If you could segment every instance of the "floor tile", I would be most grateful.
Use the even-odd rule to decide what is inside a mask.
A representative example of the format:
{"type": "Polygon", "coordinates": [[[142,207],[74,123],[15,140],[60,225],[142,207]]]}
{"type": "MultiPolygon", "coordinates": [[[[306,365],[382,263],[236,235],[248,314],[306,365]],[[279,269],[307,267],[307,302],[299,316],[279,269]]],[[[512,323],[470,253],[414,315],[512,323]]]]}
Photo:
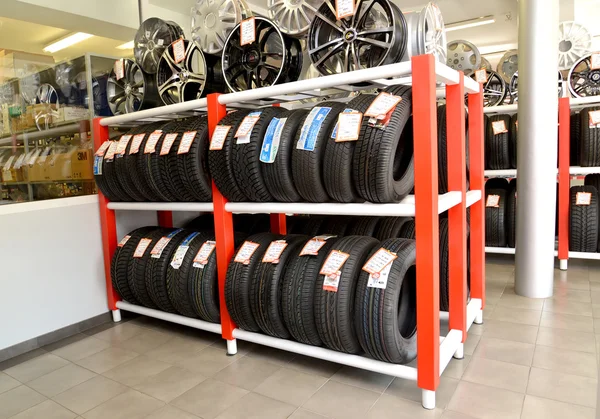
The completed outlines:
{"type": "Polygon", "coordinates": [[[196,352],[189,357],[177,363],[177,365],[189,370],[199,373],[207,377],[212,376],[239,359],[243,357],[239,355],[231,356],[227,355],[225,347],[218,349],[211,347],[207,347],[200,351],[196,352]]]}
{"type": "Polygon", "coordinates": [[[544,304],[543,310],[545,311],[557,313],[566,314],[585,316],[592,316],[592,307],[591,303],[582,302],[576,301],[565,300],[547,299],[544,304]]]}
{"type": "Polygon", "coordinates": [[[598,372],[597,360],[595,354],[568,350],[538,345],[535,350],[533,361],[533,366],[539,368],[562,372],[570,374],[585,376],[593,378],[597,378],[598,372]]]}
{"type": "Polygon", "coordinates": [[[128,391],[113,398],[103,403],[91,410],[83,414],[84,418],[89,419],[128,419],[144,417],[157,410],[163,407],[164,403],[134,390],[128,390],[128,391]]]}
{"type": "Polygon", "coordinates": [[[125,341],[140,333],[144,332],[145,329],[135,325],[128,323],[124,323],[115,326],[102,332],[93,335],[95,338],[109,342],[109,343],[114,344],[125,341]]]}
{"type": "MultiPolygon", "coordinates": [[[[395,378],[394,380],[384,393],[396,397],[413,401],[420,404],[422,399],[422,390],[416,386],[415,382],[399,378],[395,378]]],[[[460,381],[458,380],[441,376],[439,385],[436,391],[436,407],[443,409],[445,409],[449,403],[460,381]]]]}
{"type": "Polygon", "coordinates": [[[338,364],[302,355],[297,355],[284,366],[287,368],[294,369],[305,373],[318,375],[327,378],[329,378],[343,367],[339,364],[338,364]]]}
{"type": "Polygon", "coordinates": [[[497,306],[489,319],[533,326],[538,326],[541,318],[541,311],[523,309],[519,309],[511,307],[507,307],[497,306]]]}
{"type": "Polygon", "coordinates": [[[164,407],[149,415],[143,419],[199,419],[199,417],[169,405],[165,405],[164,407]]]}
{"type": "Polygon", "coordinates": [[[45,345],[41,348],[48,352],[53,352],[59,349],[77,342],[87,338],[88,336],[84,334],[80,333],[76,333],[75,335],[72,335],[55,342],[45,345]]]}
{"type": "Polygon", "coordinates": [[[447,409],[465,414],[480,419],[519,419],[524,398],[524,395],[510,391],[467,382],[461,382],[458,386],[447,409]]]}
{"type": "Polygon", "coordinates": [[[597,380],[592,378],[573,375],[560,372],[536,368],[532,368],[527,389],[527,394],[559,401],[591,407],[596,407],[597,380]]]}
{"type": "Polygon", "coordinates": [[[345,384],[333,381],[329,381],[302,406],[311,411],[327,416],[338,419],[360,419],[364,418],[371,407],[379,398],[381,394],[345,384]]]}
{"type": "Polygon", "coordinates": [[[101,340],[94,337],[86,337],[86,338],[53,351],[52,353],[67,360],[74,362],[95,354],[111,346],[110,343],[101,340]]]}
{"type": "Polygon", "coordinates": [[[93,371],[97,373],[103,373],[127,362],[138,356],[137,353],[114,347],[110,347],[90,356],[77,361],[76,364],[93,371]]]}
{"type": "Polygon", "coordinates": [[[213,419],[248,393],[247,390],[211,379],[207,379],[198,385],[171,402],[171,404],[183,410],[196,415],[204,419],[213,419]]]}
{"type": "Polygon", "coordinates": [[[0,394],[17,387],[22,384],[21,383],[13,378],[5,374],[0,372],[0,394]]]}
{"type": "Polygon", "coordinates": [[[252,390],[257,386],[263,382],[281,368],[280,366],[260,359],[244,356],[231,364],[214,375],[214,378],[220,381],[240,387],[248,390],[252,390]]]}
{"type": "Polygon", "coordinates": [[[147,352],[146,355],[154,359],[172,364],[174,364],[185,360],[193,355],[197,352],[207,347],[207,344],[201,341],[196,341],[188,339],[176,337],[157,347],[147,352]]]}
{"type": "Polygon", "coordinates": [[[11,419],[74,419],[77,415],[71,411],[68,410],[55,402],[50,400],[47,400],[12,417],[11,419]]]}
{"type": "Polygon", "coordinates": [[[566,300],[567,301],[576,301],[588,303],[591,303],[591,294],[590,290],[586,289],[578,290],[580,289],[564,288],[555,288],[553,297],[546,300],[551,300],[557,302],[566,300]]]}
{"type": "Polygon", "coordinates": [[[284,351],[269,347],[260,345],[248,353],[248,356],[255,358],[261,359],[284,366],[297,355],[293,353],[288,351],[284,351]]]}
{"type": "Polygon", "coordinates": [[[522,414],[522,418],[527,419],[563,419],[567,418],[572,419],[592,419],[596,418],[594,409],[577,405],[560,402],[528,395],[525,398],[522,414]]]}
{"type": "Polygon", "coordinates": [[[447,410],[442,414],[441,419],[478,419],[474,417],[466,415],[466,414],[455,412],[453,411],[447,410]]]}
{"type": "Polygon", "coordinates": [[[296,410],[295,406],[254,393],[249,393],[227,409],[216,418],[221,419],[283,419],[287,418],[296,410]]]}
{"type": "Polygon", "coordinates": [[[101,376],[100,375],[57,395],[52,399],[60,404],[70,410],[78,414],[82,414],[113,398],[114,397],[125,392],[128,389],[123,385],[101,376]]]}
{"type": "Polygon", "coordinates": [[[497,305],[503,307],[507,307],[532,310],[541,311],[544,303],[544,299],[536,299],[528,298],[517,295],[513,293],[504,293],[499,300],[497,305]]]}
{"type": "MultiPolygon", "coordinates": [[[[590,282],[586,279],[579,278],[569,275],[569,278],[561,278],[559,279],[555,278],[554,283],[554,288],[565,288],[583,290],[590,290],[590,282]]],[[[583,273],[582,276],[586,276],[583,273]]]]}
{"type": "Polygon", "coordinates": [[[134,386],[135,389],[165,402],[169,402],[183,394],[206,379],[206,377],[194,372],[176,366],[172,366],[153,376],[147,378],[138,384],[134,386]]]}
{"type": "Polygon", "coordinates": [[[116,346],[141,354],[144,354],[160,346],[173,338],[167,334],[152,330],[145,330],[140,333],[124,341],[117,343],[116,346]]]}
{"type": "Polygon", "coordinates": [[[45,396],[50,398],[90,379],[95,377],[96,374],[86,369],[76,365],[71,364],[31,381],[27,385],[45,396]]]}
{"type": "Polygon", "coordinates": [[[70,364],[68,361],[52,354],[45,354],[43,355],[10,368],[4,371],[4,373],[14,378],[23,383],[26,383],[39,377],[70,364]]]}
{"type": "Polygon", "coordinates": [[[593,316],[594,319],[600,319],[600,304],[594,304],[596,303],[592,304],[592,308],[593,316]]]}
{"type": "Polygon", "coordinates": [[[369,411],[366,417],[370,419],[433,419],[440,418],[443,412],[443,410],[439,408],[432,410],[427,410],[422,407],[420,403],[394,397],[389,395],[383,394],[377,401],[369,411]]]}
{"type": "Polygon", "coordinates": [[[482,335],[484,331],[484,326],[483,324],[481,325],[473,323],[469,329],[468,332],[470,334],[478,335],[482,335]]]}
{"type": "Polygon", "coordinates": [[[593,304],[600,304],[600,290],[591,290],[590,295],[591,293],[591,299],[593,304]]]}
{"type": "Polygon", "coordinates": [[[566,329],[568,330],[588,332],[592,333],[594,329],[594,320],[588,316],[584,316],[565,314],[556,313],[545,311],[543,311],[542,314],[540,326],[548,328],[566,329]]]}
{"type": "Polygon", "coordinates": [[[559,348],[592,353],[596,353],[595,344],[595,339],[594,334],[569,330],[544,328],[540,328],[536,343],[539,345],[549,346],[559,348]]]}
{"type": "Polygon", "coordinates": [[[316,413],[300,408],[299,408],[288,418],[291,419],[326,419],[326,417],[316,413]]]}
{"type": "Polygon", "coordinates": [[[274,399],[296,406],[301,406],[315,393],[324,385],[327,379],[319,376],[306,374],[298,371],[285,368],[281,368],[267,379],[254,390],[255,392],[274,399]]]}
{"type": "Polygon", "coordinates": [[[23,385],[20,386],[1,394],[0,395],[0,419],[4,419],[9,418],[38,404],[42,403],[46,398],[32,389],[23,385]]]}
{"type": "Polygon", "coordinates": [[[473,355],[474,352],[481,338],[481,335],[478,335],[468,334],[466,342],[464,344],[464,354],[469,356],[473,355]]]}
{"type": "Polygon", "coordinates": [[[473,357],[470,362],[462,378],[462,380],[508,390],[525,393],[529,372],[529,367],[492,360],[483,358],[473,357]]]}
{"type": "Polygon", "coordinates": [[[102,374],[106,376],[106,377],[123,384],[132,387],[141,382],[149,377],[153,376],[170,367],[172,365],[144,356],[138,356],[131,360],[120,365],[102,374]]]}
{"type": "Polygon", "coordinates": [[[520,342],[529,343],[535,343],[538,332],[538,327],[492,320],[487,320],[484,324],[484,329],[483,336],[520,342]]]}
{"type": "Polygon", "coordinates": [[[378,373],[362,369],[347,366],[343,366],[336,374],[331,377],[332,380],[340,382],[380,393],[384,391],[390,384],[394,380],[393,376],[378,373]]]}
{"type": "Polygon", "coordinates": [[[461,379],[472,357],[473,356],[465,355],[463,359],[458,359],[452,358],[452,359],[444,371],[441,377],[445,377],[457,379],[461,379]]]}
{"type": "Polygon", "coordinates": [[[93,327],[88,329],[81,332],[82,333],[88,336],[93,336],[101,332],[105,331],[114,327],[118,326],[119,324],[112,322],[108,322],[93,327]]]}
{"type": "Polygon", "coordinates": [[[530,366],[532,361],[535,345],[531,344],[500,339],[485,337],[482,337],[476,350],[473,356],[521,365],[530,366]]]}
{"type": "Polygon", "coordinates": [[[48,353],[44,349],[38,348],[14,357],[5,360],[0,363],[0,371],[4,371],[12,367],[23,363],[41,356],[48,353]]]}

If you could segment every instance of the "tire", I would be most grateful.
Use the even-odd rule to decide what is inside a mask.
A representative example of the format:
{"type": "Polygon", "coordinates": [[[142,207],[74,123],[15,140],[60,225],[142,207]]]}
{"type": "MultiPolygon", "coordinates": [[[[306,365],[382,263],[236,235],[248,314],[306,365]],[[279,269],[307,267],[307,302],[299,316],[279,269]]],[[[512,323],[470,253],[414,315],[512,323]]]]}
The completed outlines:
{"type": "Polygon", "coordinates": [[[355,293],[359,275],[368,255],[380,242],[373,238],[360,236],[348,236],[337,241],[332,250],[338,250],[350,255],[342,267],[337,292],[323,290],[325,275],[319,275],[315,284],[315,317],[318,334],[324,345],[330,349],[351,354],[358,354],[361,349],[353,319],[355,314],[355,293]]]}
{"type": "Polygon", "coordinates": [[[305,227],[310,219],[308,216],[296,215],[292,216],[286,216],[286,229],[288,234],[302,234],[305,227]]]}
{"type": "Polygon", "coordinates": [[[416,358],[416,244],[415,240],[399,239],[389,239],[373,250],[371,254],[383,247],[397,254],[397,258],[392,263],[385,289],[368,287],[370,274],[361,270],[359,275],[355,300],[355,325],[360,345],[364,352],[373,358],[381,361],[399,364],[407,364],[416,358]]]}
{"type": "Polygon", "coordinates": [[[368,126],[368,117],[363,122],[366,126],[363,136],[356,145],[353,162],[353,179],[358,193],[365,201],[380,203],[399,202],[413,190],[414,182],[413,138],[412,121],[412,89],[407,86],[394,86],[383,90],[386,92],[403,97],[401,101],[392,112],[388,125],[383,129],[368,126]]]}
{"type": "Polygon", "coordinates": [[[510,164],[511,168],[516,169],[517,167],[517,150],[518,128],[518,114],[512,114],[510,121],[509,137],[510,145],[510,164]]]}
{"type": "Polygon", "coordinates": [[[126,146],[124,153],[115,155],[114,166],[116,177],[122,189],[133,201],[142,202],[146,200],[145,196],[142,193],[137,187],[133,180],[130,176],[128,170],[127,157],[128,157],[133,140],[133,136],[143,132],[144,128],[143,126],[131,130],[125,135],[130,135],[131,137],[126,146]]]}
{"type": "Polygon", "coordinates": [[[318,235],[323,225],[326,221],[326,218],[322,216],[310,216],[308,221],[300,233],[313,237],[312,236],[318,235]]]}
{"type": "Polygon", "coordinates": [[[111,278],[113,287],[117,292],[121,298],[123,300],[133,304],[139,305],[140,303],[135,297],[129,286],[128,277],[128,265],[133,255],[135,249],[141,238],[152,231],[156,230],[156,227],[142,227],[130,232],[119,244],[116,249],[111,261],[111,278]],[[123,243],[126,237],[129,238],[123,243]]]}
{"type": "Polygon", "coordinates": [[[509,248],[515,248],[516,244],[516,216],[517,194],[517,183],[515,178],[510,183],[510,185],[507,196],[507,220],[506,224],[507,228],[507,244],[509,248]]]}
{"type": "MultiPolygon", "coordinates": [[[[261,169],[263,178],[267,188],[273,196],[276,201],[283,202],[297,202],[303,200],[297,190],[293,179],[292,166],[292,155],[295,142],[296,134],[301,127],[309,111],[301,109],[291,111],[287,111],[276,117],[280,119],[287,118],[280,135],[280,140],[276,156],[273,163],[269,163],[261,162],[261,169]]],[[[271,123],[277,122],[274,119],[271,123]]]]}
{"type": "Polygon", "coordinates": [[[240,232],[250,235],[270,231],[270,214],[234,214],[233,216],[234,230],[240,232]]]}
{"type": "MultiPolygon", "coordinates": [[[[325,219],[321,225],[319,230],[319,234],[326,234],[338,236],[344,236],[350,225],[354,217],[348,216],[330,216],[325,219]]],[[[308,233],[305,234],[309,235],[308,233]]]]}
{"type": "Polygon", "coordinates": [[[385,217],[381,219],[381,220],[374,235],[375,238],[381,241],[388,239],[400,237],[400,233],[404,225],[414,219],[407,217],[385,217]]]}
{"type": "MultiPolygon", "coordinates": [[[[292,170],[293,178],[297,191],[304,201],[313,202],[327,202],[330,198],[325,187],[323,179],[325,150],[332,129],[338,118],[339,113],[346,107],[343,104],[335,102],[324,102],[312,109],[323,108],[331,108],[327,115],[325,116],[314,141],[314,148],[312,151],[298,148],[302,133],[308,120],[308,115],[301,129],[297,131],[292,152],[292,170]]],[[[308,132],[308,125],[306,129],[308,132]]]]}
{"type": "Polygon", "coordinates": [[[104,157],[107,150],[99,156],[94,155],[94,177],[98,190],[110,201],[118,201],[119,198],[113,194],[108,185],[108,181],[105,175],[104,166],[104,157]]]}
{"type": "Polygon", "coordinates": [[[509,115],[492,115],[487,118],[486,129],[485,151],[486,165],[492,170],[509,169],[511,165],[510,158],[510,154],[509,133],[511,120],[509,115]],[[494,135],[492,123],[497,121],[504,121],[507,132],[494,135]]]}
{"type": "Polygon", "coordinates": [[[225,283],[225,298],[226,306],[231,317],[237,326],[244,330],[256,332],[260,332],[261,330],[252,313],[250,290],[251,283],[255,269],[262,259],[267,248],[272,241],[280,239],[281,236],[269,233],[261,233],[248,237],[247,240],[259,244],[259,246],[252,255],[247,265],[235,261],[235,256],[241,247],[237,249],[228,266],[225,283]]]}
{"type": "MultiPolygon", "coordinates": [[[[438,192],[441,194],[448,192],[448,173],[447,140],[447,110],[446,105],[441,105],[437,107],[438,160],[438,192]]],[[[469,185],[469,155],[468,114],[465,112],[465,154],[466,168],[467,190],[469,185]]]]}
{"type": "Polygon", "coordinates": [[[127,276],[130,290],[141,305],[150,308],[158,308],[154,303],[150,297],[146,285],[146,269],[150,256],[150,252],[156,243],[164,234],[168,234],[169,229],[158,228],[142,237],[151,240],[142,257],[138,258],[132,256],[128,265],[128,274],[127,276]]]}
{"type": "Polygon", "coordinates": [[[218,125],[231,127],[227,135],[221,150],[209,150],[208,155],[209,170],[213,180],[222,195],[230,201],[235,202],[240,202],[247,201],[248,198],[243,190],[237,184],[233,171],[233,144],[235,140],[234,136],[240,123],[249,112],[245,110],[231,113],[227,115],[220,121],[218,125]]]}
{"type": "Polygon", "coordinates": [[[150,185],[149,181],[140,170],[141,164],[139,162],[142,158],[144,148],[149,135],[156,130],[161,128],[166,123],[155,123],[144,126],[145,129],[140,131],[144,136],[141,142],[137,153],[131,154],[131,144],[129,150],[124,157],[124,161],[129,178],[134,183],[136,188],[144,197],[144,201],[156,202],[162,200],[157,194],[156,195],[150,185]]]}
{"type": "Polygon", "coordinates": [[[305,244],[309,237],[302,235],[288,235],[283,238],[287,245],[281,254],[278,263],[263,262],[261,258],[253,272],[253,277],[250,286],[250,307],[255,320],[264,334],[280,338],[286,339],[291,336],[284,323],[283,317],[282,296],[283,282],[285,267],[292,256],[305,244]]]}
{"type": "MultiPolygon", "coordinates": [[[[359,202],[363,201],[357,191],[352,178],[352,167],[354,159],[354,152],[357,143],[362,138],[367,124],[361,124],[358,141],[352,141],[338,142],[333,138],[337,125],[337,120],[333,125],[328,136],[325,150],[323,170],[323,182],[328,195],[335,201],[344,203],[359,202]]],[[[361,94],[348,103],[346,109],[354,110],[364,114],[376,96],[371,94],[361,94]]]]}
{"type": "Polygon", "coordinates": [[[581,117],[579,113],[573,113],[570,117],[570,166],[580,166],[580,156],[581,158],[580,149],[581,122],[581,117]]]}
{"type": "Polygon", "coordinates": [[[600,128],[590,128],[590,121],[589,112],[600,110],[600,107],[589,107],[581,110],[580,113],[580,146],[581,160],[580,162],[582,167],[593,167],[600,166],[600,128]]]}
{"type": "Polygon", "coordinates": [[[184,226],[184,228],[195,231],[206,232],[214,232],[214,218],[213,214],[203,214],[187,222],[184,226]]]}
{"type": "Polygon", "coordinates": [[[416,239],[416,231],[415,233],[416,227],[415,220],[411,218],[408,221],[403,224],[400,230],[398,238],[402,238],[411,239],[416,239]]]}
{"type": "Polygon", "coordinates": [[[506,197],[508,193],[506,189],[486,189],[485,204],[485,240],[486,246],[495,247],[506,247],[507,243],[506,232],[506,224],[507,214],[506,197]],[[487,207],[487,200],[489,195],[498,195],[499,197],[498,207],[487,207]]]}
{"type": "Polygon", "coordinates": [[[318,334],[315,317],[315,285],[322,265],[329,252],[338,240],[337,237],[328,238],[316,255],[300,255],[303,246],[297,249],[288,260],[283,276],[281,301],[284,324],[293,338],[299,342],[316,346],[321,346],[322,342],[318,334]]]}
{"type": "MultiPolygon", "coordinates": [[[[124,202],[132,201],[132,199],[121,186],[119,182],[115,164],[116,154],[115,154],[114,158],[109,160],[105,158],[103,161],[103,172],[104,178],[106,182],[106,187],[110,190],[110,194],[114,199],[112,200],[124,202]]],[[[117,143],[118,143],[118,140],[113,140],[117,143]]]]}
{"type": "Polygon", "coordinates": [[[354,217],[355,219],[347,230],[346,235],[357,235],[373,237],[374,236],[381,219],[381,217],[362,216],[364,217],[354,217]]]}
{"type": "Polygon", "coordinates": [[[506,191],[509,187],[509,183],[507,179],[505,178],[490,178],[486,180],[485,185],[485,189],[486,191],[490,189],[506,189],[506,191]]]}
{"type": "Polygon", "coordinates": [[[233,172],[235,180],[239,188],[243,190],[249,200],[255,202],[271,202],[275,199],[267,187],[262,175],[260,157],[263,139],[271,120],[279,115],[283,112],[281,108],[277,107],[261,108],[259,118],[254,126],[250,135],[250,142],[238,145],[236,138],[233,142],[233,172]]]}
{"type": "Polygon", "coordinates": [[[439,309],[442,311],[449,311],[449,235],[448,218],[440,218],[439,221],[439,309]]]}
{"type": "MultiPolygon", "coordinates": [[[[203,320],[214,323],[220,323],[220,302],[218,281],[216,251],[216,248],[211,254],[206,265],[201,269],[193,266],[189,267],[191,271],[188,275],[189,296],[192,304],[192,308],[198,317],[203,320]]],[[[213,236],[209,236],[209,240],[215,241],[213,236]]],[[[235,244],[239,242],[236,237],[235,244]]]]}
{"type": "Polygon", "coordinates": [[[196,135],[187,153],[178,154],[178,150],[175,150],[176,158],[175,158],[178,175],[182,179],[184,188],[193,201],[202,202],[212,202],[212,181],[210,175],[208,164],[208,150],[209,146],[208,125],[208,120],[206,116],[199,116],[194,119],[187,128],[188,131],[196,131],[196,135]]]}
{"type": "Polygon", "coordinates": [[[570,190],[569,242],[569,250],[577,252],[596,252],[598,248],[598,192],[594,186],[573,186],[570,190]],[[576,205],[576,198],[578,192],[591,193],[591,205],[576,205]]]}

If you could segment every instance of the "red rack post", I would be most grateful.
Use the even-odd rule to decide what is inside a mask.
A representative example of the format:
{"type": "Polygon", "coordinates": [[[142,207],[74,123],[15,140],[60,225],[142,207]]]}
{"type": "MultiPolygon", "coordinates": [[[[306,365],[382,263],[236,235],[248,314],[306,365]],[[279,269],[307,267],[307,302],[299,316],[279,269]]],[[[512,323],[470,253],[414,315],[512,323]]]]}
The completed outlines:
{"type": "MultiPolygon", "coordinates": [[[[120,315],[116,304],[120,299],[112,284],[111,275],[111,260],[117,245],[117,240],[115,212],[108,208],[108,199],[98,189],[99,206],[101,229],[102,236],[105,278],[107,294],[107,299],[109,308],[113,313],[113,318],[116,322],[120,320],[120,315]]],[[[100,118],[93,119],[93,130],[94,150],[97,150],[103,142],[109,139],[108,127],[100,125],[100,118]]]]}
{"type": "MultiPolygon", "coordinates": [[[[217,263],[218,284],[219,288],[220,310],[222,333],[222,337],[228,341],[228,354],[235,354],[235,346],[229,343],[234,341],[233,331],[236,327],[231,318],[226,307],[225,296],[225,282],[228,265],[231,258],[234,252],[234,242],[232,214],[225,210],[225,205],[228,201],[220,192],[213,181],[212,187],[213,197],[217,263]]],[[[209,138],[211,138],[216,126],[219,122],[227,113],[226,106],[220,104],[218,100],[219,94],[216,93],[207,95],[208,103],[208,126],[209,138]]]]}
{"type": "Polygon", "coordinates": [[[276,213],[270,215],[270,222],[271,232],[274,233],[283,235],[287,234],[286,218],[286,214],[276,213]]]}
{"type": "Polygon", "coordinates": [[[157,217],[158,225],[165,228],[172,228],[173,226],[173,222],[172,211],[157,211],[157,217]]]}
{"type": "Polygon", "coordinates": [[[570,98],[564,97],[559,99],[559,158],[558,179],[559,183],[558,202],[558,256],[561,270],[566,270],[567,266],[569,246],[569,218],[570,160],[570,98]]]}
{"type": "Polygon", "coordinates": [[[435,391],[439,383],[439,243],[437,133],[436,87],[435,63],[433,55],[428,54],[412,57],[413,88],[412,95],[414,138],[415,184],[415,209],[417,284],[417,368],[418,372],[417,385],[424,390],[435,391]]]}
{"type": "MultiPolygon", "coordinates": [[[[461,191],[461,204],[450,209],[448,215],[449,271],[449,329],[462,331],[462,342],[465,342],[467,334],[467,318],[466,313],[467,291],[467,255],[466,251],[467,241],[466,210],[466,156],[464,90],[464,74],[459,71],[459,84],[446,85],[447,141],[448,191],[461,191]],[[450,150],[461,150],[457,153],[450,153],[450,150]]],[[[457,358],[463,358],[462,349],[456,354],[457,358]]]]}

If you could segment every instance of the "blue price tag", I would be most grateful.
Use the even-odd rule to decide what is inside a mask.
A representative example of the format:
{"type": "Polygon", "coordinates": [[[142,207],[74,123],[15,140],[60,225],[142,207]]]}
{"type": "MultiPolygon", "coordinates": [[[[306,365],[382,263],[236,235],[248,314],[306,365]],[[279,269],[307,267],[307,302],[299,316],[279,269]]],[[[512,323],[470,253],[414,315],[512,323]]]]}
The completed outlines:
{"type": "Polygon", "coordinates": [[[331,107],[316,107],[311,110],[304,123],[301,132],[300,138],[297,144],[297,149],[312,151],[314,150],[317,138],[324,120],[331,110],[331,107]]]}
{"type": "Polygon", "coordinates": [[[287,120],[287,118],[273,118],[268,127],[264,138],[260,156],[260,161],[264,163],[273,163],[277,155],[281,137],[281,134],[287,120]]]}
{"type": "Polygon", "coordinates": [[[102,167],[103,157],[101,156],[95,156],[94,159],[93,170],[93,174],[96,175],[102,175],[102,167]]]}

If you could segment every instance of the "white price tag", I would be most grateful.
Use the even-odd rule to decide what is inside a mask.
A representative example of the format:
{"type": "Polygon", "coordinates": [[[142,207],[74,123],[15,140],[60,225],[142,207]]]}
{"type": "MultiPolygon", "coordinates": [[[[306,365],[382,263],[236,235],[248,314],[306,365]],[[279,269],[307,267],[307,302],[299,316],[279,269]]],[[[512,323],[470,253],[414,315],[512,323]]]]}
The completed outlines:
{"type": "Polygon", "coordinates": [[[373,117],[379,119],[384,119],[389,112],[394,109],[397,104],[402,100],[402,98],[385,92],[381,92],[373,101],[367,110],[364,115],[366,116],[373,117]]]}
{"type": "Polygon", "coordinates": [[[98,149],[95,154],[97,156],[103,156],[110,145],[110,141],[106,140],[108,141],[104,141],[98,149]]]}
{"type": "Polygon", "coordinates": [[[164,236],[157,242],[153,248],[150,253],[152,258],[160,258],[164,249],[171,240],[171,237],[165,236],[164,236]]]}
{"type": "Polygon", "coordinates": [[[325,240],[318,239],[315,237],[307,242],[303,248],[300,253],[300,256],[308,255],[312,255],[314,256],[318,255],[319,250],[326,244],[325,240]]]}
{"type": "Polygon", "coordinates": [[[129,152],[130,156],[132,154],[137,154],[139,151],[140,146],[145,137],[146,133],[141,133],[143,134],[138,134],[133,137],[133,139],[129,152]]]}
{"type": "Polygon", "coordinates": [[[189,246],[184,245],[180,245],[177,249],[172,258],[170,265],[175,269],[179,269],[181,266],[184,258],[189,248],[189,246]]]}
{"type": "Polygon", "coordinates": [[[115,77],[117,81],[118,80],[122,79],[124,76],[124,64],[123,59],[120,59],[115,61],[114,66],[115,77]]]}
{"type": "Polygon", "coordinates": [[[156,131],[151,134],[150,135],[145,145],[144,154],[154,153],[156,150],[156,145],[158,141],[162,135],[162,131],[156,131]]]}
{"type": "Polygon", "coordinates": [[[21,154],[15,163],[14,168],[17,169],[21,168],[24,160],[25,160],[26,156],[26,154],[21,154]]]}
{"type": "Polygon", "coordinates": [[[193,131],[189,132],[185,132],[182,136],[182,138],[180,142],[177,154],[184,154],[188,153],[195,138],[196,138],[197,132],[198,131],[193,131]]]}
{"type": "Polygon", "coordinates": [[[166,155],[170,153],[170,150],[174,142],[178,135],[178,133],[171,133],[166,135],[163,141],[161,148],[160,154],[161,156],[166,155]]]}
{"type": "Polygon", "coordinates": [[[359,139],[359,137],[362,119],[363,116],[361,112],[353,112],[349,113],[340,113],[338,117],[337,134],[335,141],[338,142],[355,141],[359,139]]]}
{"type": "Polygon", "coordinates": [[[172,43],[173,52],[175,63],[177,64],[183,61],[186,57],[185,44],[183,39],[179,39],[172,43]]]}
{"type": "Polygon", "coordinates": [[[275,264],[279,263],[279,259],[282,253],[288,244],[285,240],[278,240],[270,243],[270,244],[265,253],[263,257],[262,262],[267,263],[271,263],[275,264]]]}
{"type": "Polygon", "coordinates": [[[393,262],[397,258],[396,254],[384,248],[380,248],[377,252],[376,251],[361,269],[373,275],[374,274],[382,272],[382,270],[393,262]]]}
{"type": "Polygon", "coordinates": [[[368,280],[367,287],[375,288],[386,289],[387,285],[388,278],[393,264],[388,264],[381,272],[370,274],[368,280]]]}
{"type": "Polygon", "coordinates": [[[10,170],[12,163],[15,158],[15,155],[11,155],[10,157],[4,165],[3,170],[10,170]]]}
{"type": "Polygon", "coordinates": [[[245,241],[237,253],[234,260],[236,262],[245,264],[249,264],[252,254],[257,250],[260,245],[261,244],[249,241],[245,241]]]}
{"type": "Polygon", "coordinates": [[[133,257],[137,258],[141,258],[152,241],[152,240],[148,238],[144,238],[142,239],[141,239],[137,246],[135,251],[134,252],[133,257]]]}
{"type": "Polygon", "coordinates": [[[481,83],[486,83],[487,81],[487,70],[484,68],[480,69],[475,71],[475,78],[476,82],[481,83]]]}
{"type": "Polygon", "coordinates": [[[125,152],[130,140],[133,137],[130,135],[123,135],[118,142],[116,153],[118,155],[123,155],[125,152]]]}
{"type": "Polygon", "coordinates": [[[591,203],[591,193],[587,192],[578,192],[576,195],[576,205],[581,206],[589,206],[591,203]]]}
{"type": "Polygon", "coordinates": [[[600,70],[600,53],[595,53],[591,55],[590,62],[590,66],[591,70],[600,70]]]}
{"type": "Polygon", "coordinates": [[[240,45],[243,46],[249,44],[254,43],[256,38],[255,29],[255,18],[251,16],[251,18],[244,20],[240,23],[240,45]]]}
{"type": "Polygon", "coordinates": [[[353,16],[355,12],[355,0],[335,0],[336,14],[336,19],[339,20],[346,17],[353,16]]]}
{"type": "Polygon", "coordinates": [[[337,292],[339,284],[341,277],[341,271],[337,271],[337,272],[327,275],[324,276],[323,289],[323,290],[328,291],[337,292]]]}
{"type": "Polygon", "coordinates": [[[110,160],[114,158],[118,146],[118,142],[116,141],[111,141],[111,143],[105,156],[105,160],[110,160]]]}
{"type": "Polygon", "coordinates": [[[209,149],[212,150],[222,150],[224,143],[231,128],[231,126],[223,125],[218,125],[215,129],[211,138],[211,141],[209,149]]]}
{"type": "Polygon", "coordinates": [[[486,202],[486,207],[499,207],[499,203],[500,197],[499,195],[488,195],[486,202]]]}
{"type": "Polygon", "coordinates": [[[216,241],[206,241],[201,247],[195,257],[193,261],[193,266],[198,268],[202,268],[208,263],[208,259],[214,250],[216,246],[216,241]]]}
{"type": "Polygon", "coordinates": [[[504,120],[501,120],[497,121],[492,121],[492,127],[493,133],[494,135],[498,135],[503,133],[507,133],[508,131],[504,120]]]}
{"type": "Polygon", "coordinates": [[[243,120],[236,131],[235,138],[245,137],[251,134],[253,128],[258,121],[261,116],[254,116],[247,115],[243,120]]]}
{"type": "MultiPolygon", "coordinates": [[[[28,163],[31,167],[36,161],[42,150],[41,149],[37,149],[32,155],[28,162],[28,163]]],[[[108,144],[108,140],[107,142],[107,146],[108,144]]],[[[105,149],[104,151],[106,151],[105,149]]],[[[104,155],[104,152],[103,153],[104,155]]]]}
{"type": "Polygon", "coordinates": [[[598,127],[599,124],[600,126],[600,110],[595,110],[597,111],[590,111],[589,114],[589,122],[590,128],[594,128],[598,127]]]}
{"type": "Polygon", "coordinates": [[[118,243],[118,247],[123,247],[131,237],[130,235],[125,235],[122,240],[118,243]]]}
{"type": "Polygon", "coordinates": [[[325,275],[331,275],[335,274],[339,271],[346,261],[350,255],[346,253],[336,250],[332,250],[329,254],[327,258],[321,268],[320,274],[325,275]]]}

